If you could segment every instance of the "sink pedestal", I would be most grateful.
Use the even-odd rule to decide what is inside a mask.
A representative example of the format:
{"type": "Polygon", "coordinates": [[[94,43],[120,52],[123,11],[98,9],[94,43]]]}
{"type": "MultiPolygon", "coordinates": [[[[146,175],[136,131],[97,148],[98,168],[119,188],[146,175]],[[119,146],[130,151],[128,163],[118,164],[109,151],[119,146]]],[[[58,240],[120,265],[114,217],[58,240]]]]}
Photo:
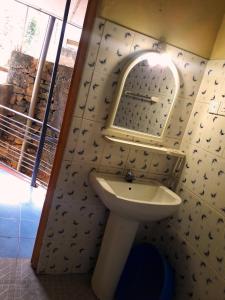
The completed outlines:
{"type": "Polygon", "coordinates": [[[157,182],[149,180],[136,180],[132,183],[126,181],[120,176],[108,174],[100,174],[94,171],[89,174],[89,179],[91,184],[103,203],[111,211],[108,221],[99,255],[92,280],[92,287],[97,297],[101,300],[112,300],[123,269],[125,264],[138,228],[139,222],[156,221],[163,219],[175,212],[181,203],[181,198],[166,187],[157,182]]]}
{"type": "Polygon", "coordinates": [[[97,262],[94,273],[92,279],[92,287],[97,297],[101,300],[112,300],[114,296],[115,291],[128,256],[137,232],[139,222],[121,217],[115,213],[111,212],[107,223],[101,247],[97,262]]]}

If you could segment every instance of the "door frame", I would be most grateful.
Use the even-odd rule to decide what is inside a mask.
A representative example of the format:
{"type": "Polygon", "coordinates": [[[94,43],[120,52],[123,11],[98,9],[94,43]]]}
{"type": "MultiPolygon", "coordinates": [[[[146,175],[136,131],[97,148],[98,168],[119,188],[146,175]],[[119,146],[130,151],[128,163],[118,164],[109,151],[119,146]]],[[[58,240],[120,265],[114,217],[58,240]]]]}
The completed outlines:
{"type": "Polygon", "coordinates": [[[37,269],[39,259],[44,236],[47,225],[49,215],[58,178],[63,157],[63,155],[66,145],[74,110],[77,100],[80,83],[89,44],[91,34],[97,11],[99,0],[89,0],[85,16],[83,28],[79,45],[76,59],[75,63],[68,96],[64,114],[57,147],[52,169],[48,187],[38,229],[34,247],[32,256],[31,260],[31,264],[34,269],[37,269]]]}

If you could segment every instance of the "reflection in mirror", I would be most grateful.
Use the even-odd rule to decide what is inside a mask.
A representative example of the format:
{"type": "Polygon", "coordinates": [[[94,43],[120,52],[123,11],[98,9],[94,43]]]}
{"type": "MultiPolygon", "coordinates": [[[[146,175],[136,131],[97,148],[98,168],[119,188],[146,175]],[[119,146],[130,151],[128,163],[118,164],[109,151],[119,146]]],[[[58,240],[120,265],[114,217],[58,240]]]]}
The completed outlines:
{"type": "Polygon", "coordinates": [[[152,52],[149,58],[141,60],[135,65],[133,67],[126,78],[118,107],[113,124],[115,126],[151,135],[160,137],[162,134],[174,100],[176,91],[176,84],[173,72],[171,70],[170,66],[168,66],[167,61],[161,54],[152,52]]]}

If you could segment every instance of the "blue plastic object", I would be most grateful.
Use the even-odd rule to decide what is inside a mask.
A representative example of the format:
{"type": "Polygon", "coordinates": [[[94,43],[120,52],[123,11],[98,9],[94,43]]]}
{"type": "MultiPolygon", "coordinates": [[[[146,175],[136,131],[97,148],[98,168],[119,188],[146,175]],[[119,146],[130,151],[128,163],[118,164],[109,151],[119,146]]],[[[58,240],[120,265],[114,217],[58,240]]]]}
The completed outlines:
{"type": "Polygon", "coordinates": [[[115,297],[116,300],[171,300],[173,295],[174,279],[173,271],[172,269],[166,260],[153,245],[147,244],[142,244],[134,247],[131,251],[122,274],[118,285],[115,297]]]}

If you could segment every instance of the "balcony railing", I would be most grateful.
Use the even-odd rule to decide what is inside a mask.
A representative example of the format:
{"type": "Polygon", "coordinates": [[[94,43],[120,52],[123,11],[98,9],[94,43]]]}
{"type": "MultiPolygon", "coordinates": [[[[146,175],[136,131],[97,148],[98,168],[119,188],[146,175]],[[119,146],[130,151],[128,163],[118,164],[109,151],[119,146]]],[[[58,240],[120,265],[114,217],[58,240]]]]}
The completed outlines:
{"type": "MultiPolygon", "coordinates": [[[[30,117],[22,113],[2,105],[0,105],[0,160],[18,171],[31,177],[34,167],[36,155],[39,143],[43,123],[39,120],[30,117]],[[22,145],[26,140],[26,146],[23,151],[22,145]]],[[[59,130],[47,124],[47,133],[45,138],[45,142],[38,172],[37,179],[41,184],[47,185],[51,171],[59,135],[59,130]]]]}

